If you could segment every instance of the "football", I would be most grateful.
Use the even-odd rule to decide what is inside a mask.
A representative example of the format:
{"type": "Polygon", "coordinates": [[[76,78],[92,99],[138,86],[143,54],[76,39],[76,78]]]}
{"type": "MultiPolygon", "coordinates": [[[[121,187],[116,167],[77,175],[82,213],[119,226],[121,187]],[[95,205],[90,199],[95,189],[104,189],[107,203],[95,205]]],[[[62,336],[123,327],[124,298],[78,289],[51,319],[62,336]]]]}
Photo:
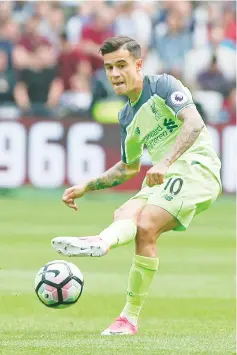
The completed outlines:
{"type": "Polygon", "coordinates": [[[41,267],[35,278],[35,291],[39,299],[45,306],[53,308],[65,308],[71,305],[76,303],[80,297],[82,293],[84,284],[84,280],[83,275],[77,266],[70,262],[67,262],[63,260],[54,260],[41,267]]]}

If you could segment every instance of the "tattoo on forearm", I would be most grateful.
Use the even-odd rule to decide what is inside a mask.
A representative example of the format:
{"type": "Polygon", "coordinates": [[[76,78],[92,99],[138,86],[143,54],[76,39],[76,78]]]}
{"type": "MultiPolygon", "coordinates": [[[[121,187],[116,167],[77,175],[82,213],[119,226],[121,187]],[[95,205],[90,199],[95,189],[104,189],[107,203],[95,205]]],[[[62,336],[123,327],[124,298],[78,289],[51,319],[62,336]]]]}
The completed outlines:
{"type": "Polygon", "coordinates": [[[131,176],[121,163],[118,163],[107,171],[99,178],[93,180],[88,183],[88,186],[89,190],[93,191],[95,190],[99,190],[116,186],[121,184],[128,180],[131,176]]]}
{"type": "Polygon", "coordinates": [[[187,150],[191,147],[199,135],[204,125],[202,125],[198,127],[193,127],[192,123],[190,123],[188,121],[184,122],[184,123],[180,133],[176,138],[176,142],[171,152],[167,158],[168,159],[170,160],[170,164],[174,162],[176,160],[187,150]]]}

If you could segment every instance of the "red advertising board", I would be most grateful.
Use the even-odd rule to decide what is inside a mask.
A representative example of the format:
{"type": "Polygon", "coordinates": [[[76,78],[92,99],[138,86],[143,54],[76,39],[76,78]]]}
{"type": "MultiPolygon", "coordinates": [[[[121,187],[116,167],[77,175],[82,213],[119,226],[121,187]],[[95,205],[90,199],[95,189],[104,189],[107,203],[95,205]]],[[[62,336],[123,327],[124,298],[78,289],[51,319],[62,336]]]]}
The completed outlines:
{"type": "MultiPolygon", "coordinates": [[[[0,187],[19,187],[28,182],[36,187],[55,188],[65,184],[72,185],[79,183],[100,175],[108,168],[120,160],[120,138],[118,125],[102,125],[93,121],[69,119],[64,121],[56,120],[48,120],[28,118],[17,121],[0,121],[0,187]]],[[[226,126],[208,128],[213,140],[213,144],[222,161],[222,178],[224,190],[229,193],[236,192],[236,126],[226,126]]],[[[140,174],[135,178],[116,188],[120,190],[138,190],[144,177],[146,171],[150,165],[150,160],[146,150],[142,158],[142,168],[140,174]]]]}

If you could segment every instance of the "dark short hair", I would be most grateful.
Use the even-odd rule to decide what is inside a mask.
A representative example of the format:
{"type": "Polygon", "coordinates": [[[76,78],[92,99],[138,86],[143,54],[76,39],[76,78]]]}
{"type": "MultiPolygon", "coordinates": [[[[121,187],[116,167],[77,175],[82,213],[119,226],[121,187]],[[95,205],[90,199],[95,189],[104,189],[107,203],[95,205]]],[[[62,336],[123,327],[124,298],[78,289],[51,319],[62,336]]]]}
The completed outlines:
{"type": "Polygon", "coordinates": [[[122,48],[127,50],[137,59],[141,57],[141,48],[137,41],[129,37],[123,36],[119,36],[115,37],[112,37],[105,40],[100,48],[100,51],[103,57],[106,54],[114,52],[119,49],[122,48]]]}

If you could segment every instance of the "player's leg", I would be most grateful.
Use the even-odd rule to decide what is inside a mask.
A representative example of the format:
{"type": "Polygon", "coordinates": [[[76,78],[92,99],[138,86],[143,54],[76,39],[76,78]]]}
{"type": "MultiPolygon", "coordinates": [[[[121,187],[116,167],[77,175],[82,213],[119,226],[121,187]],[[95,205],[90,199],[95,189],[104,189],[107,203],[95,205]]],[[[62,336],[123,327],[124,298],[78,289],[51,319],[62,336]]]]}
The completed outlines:
{"type": "Polygon", "coordinates": [[[111,248],[126,244],[130,242],[135,238],[137,231],[137,224],[136,226],[137,217],[146,203],[147,199],[143,198],[135,198],[128,201],[115,211],[114,216],[114,222],[97,236],[89,237],[57,237],[52,240],[52,245],[58,252],[68,256],[104,256],[109,250],[111,248]]]}
{"type": "Polygon", "coordinates": [[[180,225],[179,221],[170,213],[164,209],[158,206],[151,204],[147,204],[138,217],[137,224],[138,229],[136,239],[136,254],[141,256],[148,257],[156,258],[158,255],[156,243],[157,240],[160,235],[165,232],[170,231],[176,228],[180,225]]]}
{"type": "Polygon", "coordinates": [[[120,317],[102,334],[135,334],[137,330],[137,320],[146,297],[153,278],[158,268],[159,261],[157,256],[156,241],[157,237],[162,233],[172,229],[179,230],[186,230],[194,217],[196,215],[210,207],[217,197],[220,192],[220,184],[209,170],[201,165],[184,162],[177,162],[166,176],[166,180],[163,186],[154,186],[146,205],[141,212],[137,221],[136,254],[129,274],[127,298],[125,306],[120,317]]]}
{"type": "Polygon", "coordinates": [[[111,248],[126,244],[130,242],[135,238],[137,231],[137,219],[148,199],[136,198],[138,199],[131,199],[126,202],[114,212],[114,222],[107,228],[100,233],[99,237],[105,241],[109,246],[111,248]]]}
{"type": "Polygon", "coordinates": [[[156,243],[157,239],[163,232],[171,230],[177,227],[180,223],[169,212],[155,205],[146,205],[142,210],[138,217],[137,223],[136,252],[129,274],[126,304],[119,318],[117,318],[113,324],[102,333],[103,335],[120,334],[136,334],[137,330],[137,323],[139,315],[149,290],[151,284],[159,265],[159,260],[157,254],[157,250],[156,243]]]}

